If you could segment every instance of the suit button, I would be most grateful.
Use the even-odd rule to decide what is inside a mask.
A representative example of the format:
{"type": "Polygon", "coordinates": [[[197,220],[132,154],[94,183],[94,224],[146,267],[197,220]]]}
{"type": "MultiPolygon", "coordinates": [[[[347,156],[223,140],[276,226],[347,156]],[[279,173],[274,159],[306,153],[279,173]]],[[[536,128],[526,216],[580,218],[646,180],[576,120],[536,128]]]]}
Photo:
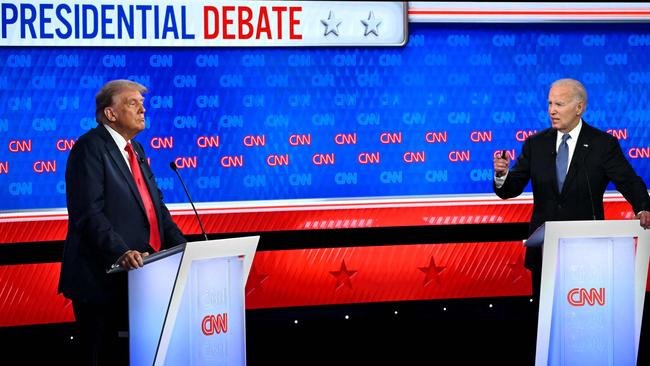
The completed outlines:
{"type": "Polygon", "coordinates": [[[562,205],[560,203],[559,205],[558,203],[557,208],[561,210],[562,209],[562,205]]]}

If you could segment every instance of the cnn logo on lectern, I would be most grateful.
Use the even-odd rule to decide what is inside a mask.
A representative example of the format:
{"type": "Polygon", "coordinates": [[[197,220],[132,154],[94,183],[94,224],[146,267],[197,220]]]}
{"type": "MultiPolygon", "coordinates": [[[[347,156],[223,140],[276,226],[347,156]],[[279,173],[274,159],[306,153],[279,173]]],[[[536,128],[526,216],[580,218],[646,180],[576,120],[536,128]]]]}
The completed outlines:
{"type": "Polygon", "coordinates": [[[587,304],[593,306],[597,304],[604,307],[606,301],[605,294],[605,288],[600,288],[598,289],[592,288],[588,290],[585,288],[573,288],[568,292],[567,299],[570,305],[575,306],[584,306],[587,304]]]}
{"type": "Polygon", "coordinates": [[[228,316],[227,312],[222,314],[212,315],[207,315],[203,318],[201,326],[202,333],[207,336],[215,334],[227,333],[228,329],[228,316]]]}

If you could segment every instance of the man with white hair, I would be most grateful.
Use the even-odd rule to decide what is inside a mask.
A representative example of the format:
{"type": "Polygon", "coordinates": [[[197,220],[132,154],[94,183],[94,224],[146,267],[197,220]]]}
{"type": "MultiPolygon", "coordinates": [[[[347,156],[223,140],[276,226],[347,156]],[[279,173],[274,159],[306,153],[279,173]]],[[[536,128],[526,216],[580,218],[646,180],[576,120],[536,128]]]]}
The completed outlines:
{"type": "MultiPolygon", "coordinates": [[[[626,159],[616,138],[587,124],[582,118],[587,106],[587,94],[583,85],[575,79],[559,79],[552,84],[548,96],[548,111],[551,122],[551,127],[531,136],[526,140],[514,166],[510,168],[510,159],[506,156],[494,157],[494,191],[502,200],[518,196],[531,180],[534,202],[529,229],[529,234],[547,221],[586,220],[604,220],[603,194],[611,181],[631,205],[642,227],[650,229],[650,198],[645,184],[626,159]]],[[[541,267],[542,257],[541,248],[526,248],[525,266],[533,273],[533,296],[538,300],[541,278],[541,267]]]]}

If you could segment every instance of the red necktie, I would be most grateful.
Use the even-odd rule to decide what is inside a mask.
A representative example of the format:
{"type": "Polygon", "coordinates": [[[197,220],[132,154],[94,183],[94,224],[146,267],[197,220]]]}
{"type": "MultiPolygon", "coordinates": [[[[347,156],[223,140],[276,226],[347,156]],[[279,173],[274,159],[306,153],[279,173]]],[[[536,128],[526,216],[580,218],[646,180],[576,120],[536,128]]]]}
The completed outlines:
{"type": "Polygon", "coordinates": [[[150,229],[149,244],[156,252],[160,250],[161,245],[159,231],[158,223],[152,200],[142,175],[140,167],[138,163],[138,159],[134,151],[132,144],[128,142],[124,150],[127,151],[129,162],[134,179],[144,205],[149,223],[150,229]]]}

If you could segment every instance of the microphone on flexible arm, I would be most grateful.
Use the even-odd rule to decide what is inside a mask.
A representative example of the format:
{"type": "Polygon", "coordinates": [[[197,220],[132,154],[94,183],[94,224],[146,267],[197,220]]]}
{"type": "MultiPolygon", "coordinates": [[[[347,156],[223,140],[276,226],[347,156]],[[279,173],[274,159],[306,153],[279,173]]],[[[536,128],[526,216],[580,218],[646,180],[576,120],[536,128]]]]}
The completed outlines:
{"type": "Polygon", "coordinates": [[[592,218],[595,222],[596,221],[595,210],[594,206],[593,199],[592,191],[588,174],[586,167],[585,161],[586,157],[586,152],[588,152],[589,145],[587,144],[583,144],[583,148],[587,151],[582,155],[582,167],[581,167],[585,175],[589,196],[590,206],[591,204],[592,218]]]}
{"type": "Polygon", "coordinates": [[[171,162],[170,163],[170,168],[177,174],[191,205],[195,214],[201,230],[204,238],[207,242],[208,238],[204,229],[201,221],[192,199],[180,174],[176,165],[174,161],[173,161],[171,162]]]}

